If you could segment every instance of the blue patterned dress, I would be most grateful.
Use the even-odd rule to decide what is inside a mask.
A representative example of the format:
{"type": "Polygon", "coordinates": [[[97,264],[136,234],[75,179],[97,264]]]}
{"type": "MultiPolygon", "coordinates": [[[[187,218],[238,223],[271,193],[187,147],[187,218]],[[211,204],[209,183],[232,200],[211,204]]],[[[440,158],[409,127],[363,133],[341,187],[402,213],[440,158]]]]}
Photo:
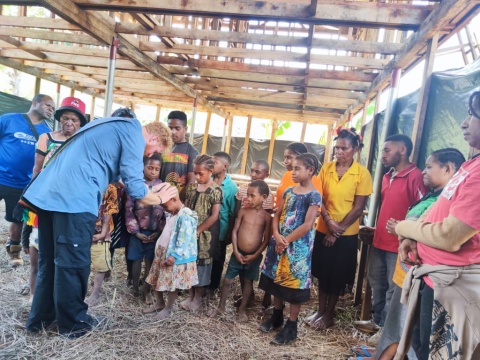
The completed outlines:
{"type": "MultiPolygon", "coordinates": [[[[273,236],[268,247],[264,263],[262,267],[262,274],[272,280],[274,284],[284,288],[305,290],[310,288],[311,284],[311,262],[312,252],[315,234],[315,230],[312,225],[312,229],[307,232],[304,236],[289,244],[283,253],[279,255],[275,251],[276,240],[273,236]]],[[[315,191],[304,194],[297,194],[293,192],[293,187],[289,187],[283,195],[284,205],[279,221],[279,233],[286,237],[290,234],[297,228],[304,223],[307,212],[310,206],[321,206],[322,201],[320,193],[315,191]]],[[[264,290],[268,291],[268,289],[261,286],[264,290]]]]}

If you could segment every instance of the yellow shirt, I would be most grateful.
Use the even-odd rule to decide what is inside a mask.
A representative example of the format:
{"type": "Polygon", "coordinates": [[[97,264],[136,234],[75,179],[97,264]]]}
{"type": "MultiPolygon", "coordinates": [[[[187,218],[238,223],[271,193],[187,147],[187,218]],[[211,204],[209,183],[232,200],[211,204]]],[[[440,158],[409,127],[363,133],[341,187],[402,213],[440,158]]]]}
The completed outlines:
{"type": "MultiPolygon", "coordinates": [[[[292,175],[292,171],[287,171],[282,178],[280,183],[277,188],[276,192],[275,207],[279,206],[282,200],[283,195],[286,189],[290,187],[295,186],[298,184],[294,182],[293,183],[292,175]]],[[[312,182],[314,186],[320,193],[322,196],[322,185],[319,178],[315,176],[313,177],[312,178],[312,182]]]]}
{"type": "MultiPolygon", "coordinates": [[[[354,199],[355,196],[369,196],[372,192],[373,187],[371,175],[367,169],[354,160],[352,164],[339,181],[336,169],[336,161],[324,164],[318,176],[322,184],[323,196],[323,204],[329,215],[335,221],[340,222],[353,209],[354,199]]],[[[359,221],[358,219],[347,228],[343,235],[353,235],[358,234],[359,228],[359,221]]],[[[329,231],[327,226],[321,217],[318,218],[317,231],[327,234],[329,231]]]]}

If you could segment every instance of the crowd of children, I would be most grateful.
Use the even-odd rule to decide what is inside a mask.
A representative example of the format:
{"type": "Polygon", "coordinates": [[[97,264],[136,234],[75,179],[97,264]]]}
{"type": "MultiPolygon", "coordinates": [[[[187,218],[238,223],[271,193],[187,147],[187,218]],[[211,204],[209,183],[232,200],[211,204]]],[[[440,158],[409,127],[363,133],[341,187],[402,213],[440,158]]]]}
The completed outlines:
{"type": "MultiPolygon", "coordinates": [[[[284,163],[287,170],[276,192],[276,201],[265,180],[269,175],[269,164],[264,160],[255,160],[250,167],[251,182],[238,188],[227,173],[232,160],[226,152],[218,152],[212,155],[200,154],[186,141],[187,119],[183,112],[175,111],[169,115],[168,124],[172,132],[173,150],[167,154],[154,154],[144,158],[144,177],[147,187],[162,186],[177,188],[175,195],[159,205],[146,205],[127,197],[119,197],[119,188],[110,184],[103,197],[92,241],[91,256],[94,272],[94,285],[87,302],[91,307],[99,302],[101,285],[112,269],[110,237],[118,228],[113,219],[119,212],[128,235],[125,254],[133,296],[141,296],[148,306],[143,310],[143,314],[155,314],[156,319],[163,320],[171,316],[180,291],[188,291],[188,297],[177,306],[185,310],[198,311],[219,287],[223,273],[227,246],[231,244],[231,255],[225,272],[218,307],[211,306],[208,315],[213,318],[226,311],[227,299],[236,276],[240,278],[242,296],[237,302],[239,322],[248,322],[247,307],[254,299],[254,282],[259,280],[258,287],[266,293],[262,305],[269,307],[273,295],[273,313],[258,326],[263,333],[282,328],[271,340],[276,344],[287,344],[297,339],[297,323],[302,303],[309,302],[312,283],[312,255],[314,259],[314,274],[319,280],[319,310],[305,321],[318,329],[325,329],[332,325],[336,301],[347,285],[351,285],[351,276],[356,266],[356,243],[360,216],[372,188],[370,174],[353,159],[362,146],[361,138],[354,129],[341,129],[336,140],[336,161],[325,164],[320,174],[321,164],[315,155],[308,152],[304,144],[294,143],[287,146],[284,153],[284,163]],[[327,255],[335,251],[347,252],[342,241],[352,249],[352,261],[344,267],[340,255],[327,255]],[[335,266],[347,268],[341,277],[336,269],[333,277],[324,273],[333,269],[332,260],[338,262],[335,266]],[[336,285],[335,291],[327,292],[325,283],[336,285]],[[285,302],[289,304],[288,320],[284,321],[285,302]],[[332,259],[315,260],[317,256],[326,256],[332,259]],[[335,199],[342,191],[351,193],[335,199]],[[314,225],[320,215],[320,220],[316,231],[314,225]]],[[[452,153],[463,160],[455,164],[455,172],[464,160],[456,149],[444,149],[448,154],[452,153]]],[[[397,220],[389,219],[387,231],[394,234],[397,220]]],[[[397,337],[401,328],[390,324],[397,337]]],[[[427,181],[431,171],[427,169],[424,176],[427,181]]],[[[440,151],[435,154],[437,160],[444,153],[440,151]]],[[[427,168],[432,165],[431,156],[427,162],[427,168]]],[[[447,174],[453,176],[454,170],[447,174]]]]}

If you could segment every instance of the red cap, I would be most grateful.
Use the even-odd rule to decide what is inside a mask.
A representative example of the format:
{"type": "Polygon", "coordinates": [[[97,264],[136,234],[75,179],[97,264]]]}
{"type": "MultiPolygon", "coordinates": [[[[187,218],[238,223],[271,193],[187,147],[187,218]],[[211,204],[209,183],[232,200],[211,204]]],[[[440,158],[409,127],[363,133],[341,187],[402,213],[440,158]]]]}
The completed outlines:
{"type": "Polygon", "coordinates": [[[72,111],[76,113],[79,117],[81,122],[81,126],[84,126],[87,122],[85,115],[86,106],[84,102],[78,98],[72,97],[66,97],[62,102],[60,107],[55,111],[54,118],[58,121],[60,121],[60,118],[64,111],[72,111]]]}

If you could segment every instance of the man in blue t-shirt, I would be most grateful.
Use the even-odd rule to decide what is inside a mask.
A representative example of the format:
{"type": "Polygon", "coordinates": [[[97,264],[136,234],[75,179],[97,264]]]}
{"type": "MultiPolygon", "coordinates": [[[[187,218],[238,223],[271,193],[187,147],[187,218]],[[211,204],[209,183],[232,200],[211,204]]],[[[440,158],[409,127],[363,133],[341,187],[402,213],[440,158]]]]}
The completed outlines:
{"type": "Polygon", "coordinates": [[[39,94],[33,98],[30,109],[26,114],[16,113],[6,114],[0,117],[0,200],[5,200],[5,220],[10,222],[9,234],[10,238],[7,244],[7,252],[10,257],[10,263],[12,267],[22,265],[20,237],[21,239],[22,220],[14,218],[13,211],[24,189],[31,179],[34,161],[36,143],[40,135],[50,131],[44,120],[50,119],[55,109],[55,103],[50,96],[39,94]]]}

